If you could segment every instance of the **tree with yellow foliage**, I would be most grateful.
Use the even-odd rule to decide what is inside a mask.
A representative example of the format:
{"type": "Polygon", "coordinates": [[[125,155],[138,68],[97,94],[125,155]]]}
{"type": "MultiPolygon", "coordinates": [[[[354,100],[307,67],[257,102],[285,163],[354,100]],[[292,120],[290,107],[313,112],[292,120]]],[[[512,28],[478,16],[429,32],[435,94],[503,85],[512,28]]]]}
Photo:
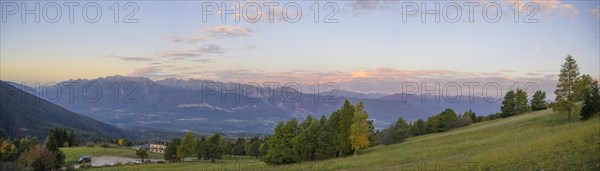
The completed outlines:
{"type": "Polygon", "coordinates": [[[369,125],[367,121],[368,115],[368,113],[364,110],[364,106],[362,102],[359,102],[356,106],[353,120],[353,124],[351,126],[351,132],[350,139],[352,148],[354,151],[354,156],[356,156],[358,151],[365,148],[368,148],[370,144],[369,137],[371,133],[369,125]]]}
{"type": "Polygon", "coordinates": [[[122,138],[120,139],[119,139],[117,143],[119,146],[123,146],[124,142],[124,139],[122,138]]]}

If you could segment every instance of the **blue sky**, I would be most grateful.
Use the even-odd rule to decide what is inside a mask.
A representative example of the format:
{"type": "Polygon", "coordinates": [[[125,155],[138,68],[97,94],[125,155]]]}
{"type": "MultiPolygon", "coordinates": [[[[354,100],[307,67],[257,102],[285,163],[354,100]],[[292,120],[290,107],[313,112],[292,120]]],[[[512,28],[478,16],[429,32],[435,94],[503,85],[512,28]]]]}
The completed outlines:
{"type": "MultiPolygon", "coordinates": [[[[97,23],[86,22],[81,13],[83,5],[95,1],[81,2],[75,9],[73,24],[68,21],[66,7],[62,6],[62,17],[57,23],[50,23],[42,19],[40,23],[33,22],[33,15],[26,15],[28,22],[22,24],[20,13],[9,15],[12,5],[32,7],[36,1],[2,1],[2,14],[7,19],[1,23],[0,79],[21,82],[50,82],[78,78],[94,78],[112,75],[142,76],[157,79],[172,77],[186,79],[190,78],[245,82],[254,81],[292,81],[304,83],[319,82],[338,82],[343,89],[367,92],[398,92],[399,83],[410,81],[424,82],[473,81],[491,81],[505,84],[535,82],[548,92],[553,88],[561,64],[567,54],[573,55],[578,61],[582,73],[589,74],[598,79],[600,75],[599,1],[568,1],[548,0],[534,1],[540,9],[534,17],[539,23],[515,23],[510,6],[513,2],[491,1],[501,5],[503,14],[497,23],[486,22],[481,15],[482,6],[489,1],[473,1],[482,5],[475,8],[475,22],[467,22],[467,13],[465,8],[460,22],[450,23],[442,19],[440,23],[433,22],[433,15],[427,15],[427,23],[421,23],[422,15],[408,16],[407,22],[402,22],[404,10],[402,4],[410,1],[332,1],[339,9],[334,16],[340,22],[334,23],[313,22],[314,15],[310,8],[316,1],[305,1],[297,2],[302,9],[302,18],[296,23],[285,22],[276,11],[274,23],[269,22],[265,15],[258,23],[233,22],[234,15],[226,16],[228,22],[221,22],[221,15],[209,16],[209,23],[202,22],[203,3],[221,1],[135,1],[140,10],[133,16],[140,21],[136,23],[122,23],[123,18],[129,11],[123,10],[124,2],[120,2],[120,23],[113,22],[113,12],[109,7],[115,2],[99,1],[102,16],[97,23]]],[[[322,10],[324,3],[319,1],[321,21],[331,10],[322,10]]],[[[277,11],[284,5],[295,1],[281,1],[277,11]]],[[[50,2],[40,1],[41,9],[50,2]]],[[[243,16],[254,17],[251,10],[243,16]]],[[[426,2],[431,9],[435,2],[426,2]]],[[[262,8],[262,13],[268,13],[268,8],[262,8]]],[[[522,5],[529,1],[515,1],[522,5]]],[[[253,2],[242,1],[242,6],[253,2]]],[[[460,6],[467,1],[456,1],[460,6]]],[[[412,1],[422,7],[421,1],[412,1]]],[[[443,7],[448,1],[439,3],[443,7]]],[[[55,14],[50,10],[49,15],[55,14]]]]}

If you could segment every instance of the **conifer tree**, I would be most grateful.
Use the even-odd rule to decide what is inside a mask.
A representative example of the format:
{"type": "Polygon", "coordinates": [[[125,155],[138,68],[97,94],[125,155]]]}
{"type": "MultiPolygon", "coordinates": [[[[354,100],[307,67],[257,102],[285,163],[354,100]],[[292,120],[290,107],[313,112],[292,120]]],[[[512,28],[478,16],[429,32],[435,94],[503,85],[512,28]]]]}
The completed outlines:
{"type": "Polygon", "coordinates": [[[563,114],[567,114],[570,120],[572,114],[577,110],[575,105],[576,97],[575,90],[576,92],[576,82],[579,76],[579,68],[575,59],[571,55],[567,55],[564,63],[560,66],[562,67],[560,71],[558,83],[555,92],[556,97],[555,99],[555,103],[553,107],[553,111],[558,111],[563,114]]]}

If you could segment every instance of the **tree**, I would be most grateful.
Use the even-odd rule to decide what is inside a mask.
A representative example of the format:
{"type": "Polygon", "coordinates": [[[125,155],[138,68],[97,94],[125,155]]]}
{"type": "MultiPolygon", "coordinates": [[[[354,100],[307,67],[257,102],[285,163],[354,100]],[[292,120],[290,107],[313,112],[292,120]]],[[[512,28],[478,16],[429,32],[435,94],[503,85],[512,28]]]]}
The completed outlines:
{"type": "Polygon", "coordinates": [[[575,59],[571,55],[567,55],[564,63],[560,66],[562,67],[560,71],[558,83],[555,92],[556,97],[555,100],[556,102],[553,107],[553,111],[558,111],[563,114],[567,114],[570,120],[571,114],[577,110],[575,105],[576,97],[576,82],[579,75],[579,68],[575,59]]]}
{"type": "Polygon", "coordinates": [[[583,101],[585,96],[587,93],[590,87],[594,85],[595,83],[594,79],[589,75],[588,74],[584,74],[579,77],[578,78],[575,84],[577,85],[575,85],[574,100],[575,102],[579,101],[583,101]]]}
{"type": "Polygon", "coordinates": [[[221,139],[219,143],[221,148],[223,152],[223,155],[229,154],[233,153],[232,152],[231,144],[232,145],[227,139],[224,138],[226,137],[221,137],[221,139]]]}
{"type": "Polygon", "coordinates": [[[58,168],[60,168],[56,159],[57,153],[56,151],[52,151],[42,145],[35,145],[30,147],[27,151],[22,154],[19,159],[19,163],[20,163],[28,167],[32,167],[35,170],[50,170],[58,168]]]}
{"type": "Polygon", "coordinates": [[[542,110],[547,108],[546,101],[545,102],[546,97],[546,93],[538,90],[539,91],[536,91],[532,97],[531,101],[530,102],[531,110],[534,111],[542,110]]]}
{"type": "Polygon", "coordinates": [[[331,119],[327,120],[326,116],[321,116],[319,123],[321,126],[317,134],[317,145],[315,151],[315,159],[319,160],[322,159],[328,159],[333,157],[336,155],[335,148],[333,142],[333,137],[334,123],[331,119]]]}
{"type": "Polygon", "coordinates": [[[351,146],[354,151],[354,156],[356,156],[359,150],[369,147],[370,143],[369,139],[371,131],[369,125],[367,121],[368,117],[368,113],[364,110],[364,106],[362,102],[360,102],[356,105],[355,110],[354,117],[352,122],[350,139],[351,143],[351,146]]]}
{"type": "Polygon", "coordinates": [[[119,146],[123,146],[124,144],[124,140],[125,139],[122,138],[118,139],[117,143],[119,146]]]}
{"type": "Polygon", "coordinates": [[[474,112],[470,109],[463,114],[463,117],[467,117],[471,119],[473,121],[471,122],[475,122],[477,121],[477,117],[475,113],[476,112],[474,112]]]}
{"type": "Polygon", "coordinates": [[[369,138],[370,146],[374,146],[375,144],[376,138],[375,134],[376,132],[374,124],[373,125],[374,120],[368,120],[367,122],[369,126],[370,134],[369,138]]]}
{"type": "Polygon", "coordinates": [[[426,122],[421,119],[419,119],[413,123],[412,124],[410,128],[410,135],[413,136],[424,135],[426,132],[427,127],[426,122]]]}
{"type": "Polygon", "coordinates": [[[315,120],[309,115],[301,125],[301,130],[298,136],[296,137],[294,147],[296,150],[296,152],[299,156],[299,161],[308,160],[315,160],[315,152],[318,145],[318,138],[319,132],[321,125],[319,120],[315,120]]]}
{"type": "Polygon", "coordinates": [[[457,115],[454,110],[450,108],[447,108],[439,114],[438,115],[438,130],[441,132],[447,131],[453,128],[454,124],[457,120],[457,115]]]}
{"type": "Polygon", "coordinates": [[[594,83],[587,87],[586,86],[587,91],[585,93],[583,104],[580,114],[580,118],[583,120],[589,119],[591,117],[595,115],[599,115],[600,113],[600,94],[599,90],[598,83],[596,80],[594,83]]]}
{"type": "Polygon", "coordinates": [[[214,163],[217,159],[221,159],[222,157],[223,152],[219,145],[221,138],[219,134],[213,134],[203,143],[201,148],[204,152],[201,152],[202,156],[205,160],[209,160],[214,163]]]}
{"type": "Polygon", "coordinates": [[[245,149],[244,144],[245,146],[245,141],[244,137],[238,137],[238,138],[235,143],[232,150],[233,150],[233,154],[236,155],[241,156],[245,155],[245,149]]]}
{"type": "Polygon", "coordinates": [[[77,146],[78,143],[77,138],[73,131],[74,130],[70,130],[70,132],[68,136],[68,142],[69,146],[77,146]]]}
{"type": "Polygon", "coordinates": [[[394,143],[393,134],[392,132],[394,128],[394,126],[393,125],[388,128],[384,129],[380,132],[377,133],[376,138],[377,136],[376,144],[380,144],[387,145],[392,144],[394,143]]]}
{"type": "Polygon", "coordinates": [[[177,151],[179,146],[180,145],[182,140],[178,138],[173,138],[170,143],[166,148],[164,153],[164,157],[166,161],[172,162],[176,162],[181,160],[180,159],[177,155],[177,151]]]}
{"type": "Polygon", "coordinates": [[[258,137],[254,137],[252,138],[244,144],[244,148],[246,153],[246,155],[253,156],[257,158],[259,157],[259,150],[261,143],[260,138],[258,137]]]}
{"type": "Polygon", "coordinates": [[[434,133],[439,132],[438,127],[437,129],[438,121],[438,117],[439,116],[435,115],[427,118],[426,123],[426,133],[434,133]]]}
{"type": "Polygon", "coordinates": [[[393,127],[392,131],[394,143],[398,143],[403,141],[410,136],[410,132],[409,131],[410,127],[406,120],[404,120],[401,116],[397,121],[393,127]]]}
{"type": "Polygon", "coordinates": [[[137,151],[136,149],[136,156],[140,158],[141,158],[142,162],[143,164],[145,160],[144,159],[148,157],[148,155],[146,151],[147,150],[142,149],[138,149],[137,151]]]}
{"type": "Polygon", "coordinates": [[[333,143],[335,147],[338,157],[348,154],[352,151],[351,143],[349,138],[351,133],[351,127],[354,116],[354,105],[353,107],[347,99],[345,101],[341,109],[338,110],[332,114],[332,120],[337,122],[334,127],[335,129],[333,137],[333,143]]]}
{"type": "Polygon", "coordinates": [[[55,155],[53,161],[55,162],[52,166],[55,168],[59,168],[64,164],[65,156],[63,152],[60,149],[65,142],[68,144],[67,139],[67,134],[65,130],[57,129],[51,129],[48,134],[46,142],[45,147],[55,155]]]}
{"type": "Polygon", "coordinates": [[[516,95],[514,91],[512,90],[510,91],[509,91],[505,94],[504,99],[502,103],[501,110],[501,115],[502,117],[506,117],[513,116],[517,114],[517,108],[516,95]]]}
{"type": "Polygon", "coordinates": [[[528,97],[527,92],[521,89],[517,89],[516,94],[515,100],[516,104],[516,114],[521,114],[525,113],[529,111],[528,101],[527,99],[528,97]]]}
{"type": "Polygon", "coordinates": [[[196,143],[196,139],[192,132],[187,132],[185,136],[177,150],[177,156],[184,161],[185,161],[185,158],[192,156],[196,151],[196,147],[197,147],[196,143]]]}
{"type": "Polygon", "coordinates": [[[267,155],[263,159],[266,163],[273,164],[279,164],[292,163],[296,162],[297,156],[294,149],[294,140],[298,133],[298,123],[296,117],[286,123],[281,122],[277,125],[275,129],[275,133],[270,137],[268,142],[269,146],[269,150],[267,155]]]}
{"type": "Polygon", "coordinates": [[[265,139],[261,145],[260,144],[259,151],[259,155],[261,158],[265,156],[268,152],[269,151],[268,138],[265,138],[265,139]]]}
{"type": "Polygon", "coordinates": [[[11,161],[15,160],[18,156],[19,155],[17,147],[7,139],[3,140],[0,146],[0,161],[11,161]]]}

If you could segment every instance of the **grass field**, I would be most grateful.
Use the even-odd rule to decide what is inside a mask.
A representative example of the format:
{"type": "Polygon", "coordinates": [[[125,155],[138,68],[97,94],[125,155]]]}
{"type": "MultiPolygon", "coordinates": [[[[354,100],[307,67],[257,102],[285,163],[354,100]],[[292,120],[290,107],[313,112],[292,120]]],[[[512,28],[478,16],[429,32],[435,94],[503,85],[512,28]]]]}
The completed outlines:
{"type": "MultiPolygon", "coordinates": [[[[70,163],[76,163],[80,156],[91,156],[95,157],[102,156],[113,156],[133,158],[138,158],[136,155],[135,150],[124,148],[112,148],[92,147],[71,147],[67,148],[61,148],[65,155],[66,156],[65,163],[69,164],[70,163]]],[[[163,154],[159,153],[155,153],[149,152],[148,154],[150,159],[164,159],[163,154]]]]}
{"type": "Polygon", "coordinates": [[[448,132],[432,134],[410,138],[403,143],[385,146],[378,146],[366,150],[356,157],[349,157],[312,162],[305,162],[296,164],[273,166],[267,165],[258,160],[245,158],[237,159],[230,158],[213,163],[203,162],[170,163],[126,166],[107,168],[96,168],[92,170],[600,170],[600,118],[596,117],[588,121],[568,120],[566,116],[557,114],[551,110],[544,110],[507,118],[473,124],[469,126],[452,130],[448,132]]]}

